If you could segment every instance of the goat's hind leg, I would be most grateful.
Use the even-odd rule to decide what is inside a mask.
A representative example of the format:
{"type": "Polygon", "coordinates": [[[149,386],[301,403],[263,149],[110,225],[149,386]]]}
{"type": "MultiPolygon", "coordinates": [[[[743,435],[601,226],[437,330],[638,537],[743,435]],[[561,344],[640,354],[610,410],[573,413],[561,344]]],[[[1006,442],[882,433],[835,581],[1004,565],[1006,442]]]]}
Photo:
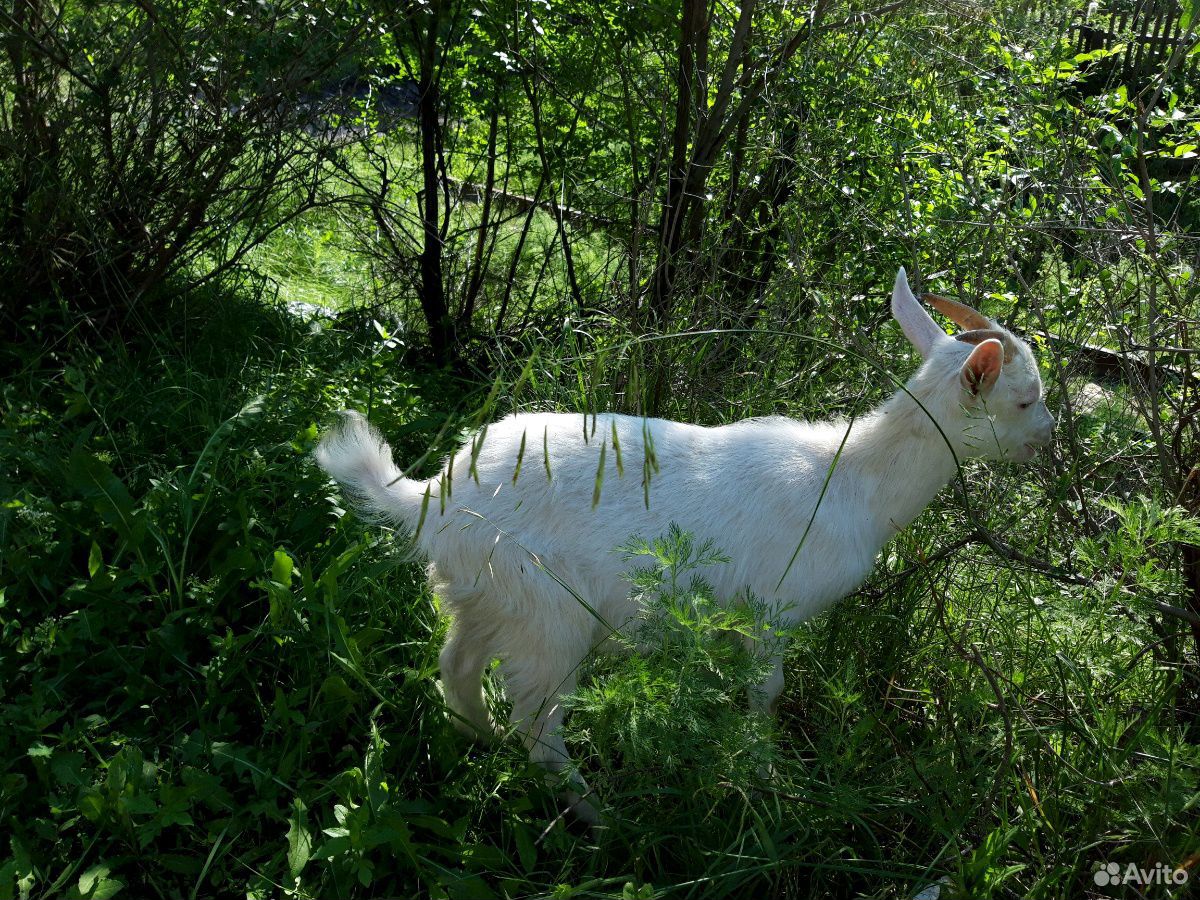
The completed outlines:
{"type": "Polygon", "coordinates": [[[531,759],[547,771],[547,782],[557,789],[572,814],[586,824],[597,825],[600,819],[598,808],[590,797],[591,791],[569,754],[560,732],[564,717],[561,697],[572,692],[576,687],[579,669],[590,648],[585,640],[565,641],[559,632],[553,642],[541,644],[543,649],[554,648],[553,652],[530,654],[530,648],[538,646],[537,642],[527,642],[521,651],[505,657],[502,666],[506,691],[512,702],[512,721],[529,751],[531,759]]]}
{"type": "Polygon", "coordinates": [[[482,680],[484,671],[493,657],[491,627],[473,624],[465,614],[467,610],[460,609],[451,623],[449,632],[439,658],[443,694],[447,705],[452,712],[452,721],[461,732],[475,739],[489,739],[495,734],[495,726],[486,704],[482,680]]]}

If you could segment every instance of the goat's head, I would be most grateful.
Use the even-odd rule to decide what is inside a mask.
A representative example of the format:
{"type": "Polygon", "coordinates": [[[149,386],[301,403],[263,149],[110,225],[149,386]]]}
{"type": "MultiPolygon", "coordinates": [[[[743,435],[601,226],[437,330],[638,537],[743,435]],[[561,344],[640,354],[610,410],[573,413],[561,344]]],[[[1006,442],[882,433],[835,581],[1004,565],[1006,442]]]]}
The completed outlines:
{"type": "Polygon", "coordinates": [[[1050,440],[1054,422],[1044,402],[1038,366],[1028,345],[992,320],[962,304],[933,295],[924,295],[925,301],[966,330],[951,337],[938,326],[911,291],[903,267],[897,274],[891,302],[893,316],[926,362],[907,384],[908,391],[932,415],[959,455],[1027,462],[1050,440]]]}

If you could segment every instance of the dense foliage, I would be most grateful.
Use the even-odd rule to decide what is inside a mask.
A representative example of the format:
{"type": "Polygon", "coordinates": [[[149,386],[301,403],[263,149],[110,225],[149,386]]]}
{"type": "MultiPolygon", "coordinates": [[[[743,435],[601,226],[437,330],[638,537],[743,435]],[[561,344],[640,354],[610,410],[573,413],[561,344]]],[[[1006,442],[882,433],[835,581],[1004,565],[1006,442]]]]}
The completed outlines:
{"type": "MultiPolygon", "coordinates": [[[[1120,896],[1093,875],[1102,862],[1200,877],[1200,402],[1192,336],[1200,314],[1196,7],[1166,5],[1155,43],[1138,40],[1151,4],[1083,6],[947,6],[666,2],[130,3],[17,0],[5,7],[0,82],[0,606],[0,897],[833,896],[1018,897],[1120,896]],[[1009,323],[1035,344],[1059,426],[1053,451],[1034,467],[974,466],[888,548],[866,587],[792,636],[788,688],[778,722],[750,715],[743,699],[760,666],[726,635],[760,628],[763,609],[717,607],[703,578],[722,548],[694,546],[688,534],[630,535],[630,586],[644,597],[646,655],[599,659],[572,703],[568,739],[614,819],[596,834],[567,822],[516,742],[470,747],[448,723],[437,685],[438,604],[399,536],[357,518],[308,457],[321,427],[343,406],[366,410],[406,462],[425,472],[467,431],[512,408],[615,409],[710,423],[773,412],[812,418],[864,412],[914,366],[883,300],[897,266],[1009,323]]],[[[502,709],[503,677],[496,671],[488,695],[502,709]]],[[[1160,882],[1146,897],[1185,890],[1160,882]]]]}

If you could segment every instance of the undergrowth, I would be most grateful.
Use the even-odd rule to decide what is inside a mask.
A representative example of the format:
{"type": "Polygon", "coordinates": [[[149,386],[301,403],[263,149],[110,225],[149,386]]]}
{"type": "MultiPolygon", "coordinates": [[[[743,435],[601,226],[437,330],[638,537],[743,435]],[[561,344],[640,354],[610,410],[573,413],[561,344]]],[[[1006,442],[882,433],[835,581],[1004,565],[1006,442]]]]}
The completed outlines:
{"type": "MultiPolygon", "coordinates": [[[[389,533],[359,523],[308,457],[321,424],[344,405],[368,410],[407,461],[426,455],[426,467],[504,394],[486,380],[410,368],[397,341],[353,316],[316,331],[279,310],[228,296],[195,300],[178,328],[132,344],[74,345],[49,353],[10,354],[0,427],[0,581],[0,820],[0,896],[733,896],[909,897],[942,878],[943,897],[1080,897],[1100,862],[1191,866],[1197,849],[1200,754],[1174,710],[1177,673],[1158,665],[1137,604],[1171,600],[1180,587],[1154,555],[1196,529],[1190,518],[1145,498],[1110,505],[1113,525],[1071,560],[1088,587],[1006,561],[974,542],[938,554],[972,526],[950,491],[887,551],[874,578],[854,597],[792,635],[788,688],[777,725],[751,712],[746,699],[764,664],[737,636],[761,633],[771,610],[717,607],[702,578],[720,548],[696,547],[685,534],[643,535],[629,545],[632,586],[649,612],[632,640],[651,652],[595,660],[568,718],[571,747],[606,806],[609,826],[594,834],[565,821],[516,742],[467,746],[449,724],[434,680],[442,627],[420,571],[389,533]]],[[[1018,549],[1038,554],[1049,523],[1028,513],[1056,488],[1043,471],[970,470],[972,505],[1018,549]]],[[[517,404],[569,406],[597,371],[620,371],[530,345],[517,404]]],[[[801,409],[801,393],[759,400],[801,409]]]]}

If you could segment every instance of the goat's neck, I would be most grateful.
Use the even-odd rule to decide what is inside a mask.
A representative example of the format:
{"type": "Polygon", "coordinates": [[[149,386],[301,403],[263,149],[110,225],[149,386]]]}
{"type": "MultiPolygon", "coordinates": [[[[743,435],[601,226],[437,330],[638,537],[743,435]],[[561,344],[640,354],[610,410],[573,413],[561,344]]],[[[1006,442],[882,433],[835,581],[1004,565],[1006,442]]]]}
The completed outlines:
{"type": "Polygon", "coordinates": [[[957,470],[954,455],[933,421],[907,394],[899,394],[872,413],[852,423],[838,465],[848,480],[847,505],[852,517],[883,543],[918,516],[934,497],[948,482],[957,470]]]}

